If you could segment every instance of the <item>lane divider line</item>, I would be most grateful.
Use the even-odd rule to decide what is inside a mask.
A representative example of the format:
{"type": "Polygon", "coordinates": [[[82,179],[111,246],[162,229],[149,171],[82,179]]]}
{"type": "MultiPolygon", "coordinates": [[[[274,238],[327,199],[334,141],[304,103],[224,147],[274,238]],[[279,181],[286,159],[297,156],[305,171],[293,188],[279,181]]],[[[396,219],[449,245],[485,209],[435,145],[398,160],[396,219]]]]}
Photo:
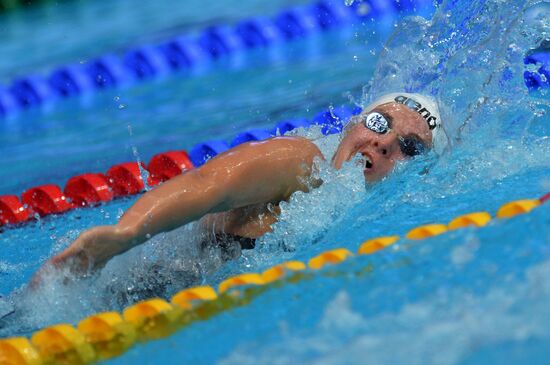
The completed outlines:
{"type": "MultiPolygon", "coordinates": [[[[310,259],[307,265],[300,261],[287,261],[269,268],[260,273],[243,273],[228,278],[220,283],[217,291],[209,286],[201,286],[184,289],[173,296],[170,303],[157,297],[138,302],[124,309],[122,315],[116,312],[105,312],[92,315],[80,321],[76,328],[70,324],[57,324],[35,332],[31,337],[30,341],[24,337],[0,339],[0,363],[8,365],[61,363],[68,364],[89,364],[122,355],[137,342],[145,342],[166,337],[195,321],[206,320],[213,316],[240,306],[247,305],[253,299],[267,290],[308,279],[329,266],[337,266],[357,256],[345,247],[325,251],[310,259]]],[[[475,212],[456,217],[447,224],[428,224],[411,229],[404,238],[411,240],[421,240],[445,233],[448,229],[481,228],[487,225],[492,219],[488,212],[475,212]]],[[[496,214],[497,219],[507,219],[530,212],[541,204],[541,199],[513,201],[502,205],[496,214]]],[[[362,243],[357,251],[357,255],[361,256],[374,254],[398,242],[401,238],[397,236],[384,236],[370,239],[362,243]]]]}
{"type": "MultiPolygon", "coordinates": [[[[212,65],[218,59],[233,56],[251,49],[271,47],[316,33],[370,19],[379,19],[391,16],[396,18],[418,10],[433,9],[435,4],[427,0],[367,0],[355,3],[351,6],[345,6],[341,0],[319,0],[311,4],[284,9],[272,17],[261,17],[245,19],[234,25],[220,25],[207,27],[196,37],[181,35],[157,44],[145,44],[129,50],[123,55],[108,54],[95,58],[84,64],[71,64],[58,67],[46,75],[32,74],[14,79],[8,87],[0,87],[0,118],[15,115],[26,109],[52,104],[66,98],[100,92],[107,89],[125,86],[162,77],[174,72],[191,76],[194,70],[212,65]]],[[[525,55],[524,65],[536,65],[537,69],[524,71],[524,81],[529,90],[550,87],[550,53],[538,50],[525,55]]]]}
{"type": "Polygon", "coordinates": [[[245,19],[233,25],[213,25],[204,29],[196,36],[183,34],[156,44],[141,45],[122,54],[107,54],[90,60],[83,64],[78,63],[60,66],[46,75],[34,74],[19,77],[6,87],[0,87],[0,118],[17,114],[26,109],[49,105],[67,98],[101,92],[107,89],[127,86],[176,73],[190,77],[194,74],[201,74],[195,71],[213,65],[217,60],[241,54],[253,49],[272,47],[314,34],[363,21],[390,16],[397,16],[414,12],[417,8],[432,8],[433,4],[426,0],[409,1],[399,0],[369,0],[347,7],[342,0],[318,0],[309,4],[291,7],[283,10],[271,17],[256,17],[245,19]],[[386,6],[378,6],[382,3],[386,6]]]}
{"type": "Polygon", "coordinates": [[[273,130],[254,129],[239,133],[233,138],[230,144],[220,140],[207,141],[194,146],[189,154],[184,150],[175,150],[159,153],[153,156],[148,163],[126,162],[112,166],[104,173],[84,173],[70,178],[63,189],[56,184],[46,184],[30,188],[22,193],[21,199],[14,195],[0,195],[0,227],[10,228],[19,227],[24,223],[34,221],[36,217],[43,217],[54,214],[61,214],[77,208],[92,207],[119,198],[139,194],[145,190],[145,172],[148,176],[146,180],[149,187],[153,187],[194,168],[202,165],[210,159],[232,147],[248,142],[264,140],[298,128],[309,127],[315,125],[319,126],[324,134],[339,133],[350,118],[362,110],[358,108],[339,107],[322,111],[309,120],[304,118],[284,120],[276,125],[273,130]]]}

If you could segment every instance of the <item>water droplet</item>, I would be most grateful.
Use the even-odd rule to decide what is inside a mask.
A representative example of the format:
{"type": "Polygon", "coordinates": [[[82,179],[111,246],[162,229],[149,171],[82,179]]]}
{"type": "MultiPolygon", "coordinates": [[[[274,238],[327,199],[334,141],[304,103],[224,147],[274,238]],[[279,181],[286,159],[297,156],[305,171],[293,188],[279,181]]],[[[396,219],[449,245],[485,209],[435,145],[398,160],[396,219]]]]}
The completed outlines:
{"type": "Polygon", "coordinates": [[[370,6],[366,3],[362,3],[357,7],[357,11],[358,15],[363,16],[365,16],[369,14],[371,10],[370,6]]]}

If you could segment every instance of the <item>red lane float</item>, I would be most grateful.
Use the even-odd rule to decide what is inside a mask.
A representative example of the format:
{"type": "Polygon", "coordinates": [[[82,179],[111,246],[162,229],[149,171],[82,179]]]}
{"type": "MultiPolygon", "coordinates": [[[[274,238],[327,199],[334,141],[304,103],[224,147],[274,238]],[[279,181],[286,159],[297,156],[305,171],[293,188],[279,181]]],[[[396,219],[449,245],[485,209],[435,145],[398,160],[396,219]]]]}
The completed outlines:
{"type": "Polygon", "coordinates": [[[131,162],[119,164],[111,167],[105,175],[100,173],[87,173],[72,177],[67,182],[63,191],[59,186],[52,184],[43,185],[29,189],[22,194],[21,200],[15,195],[0,196],[0,226],[28,221],[34,213],[43,216],[62,213],[75,208],[95,205],[104,202],[110,201],[115,198],[140,193],[145,188],[142,176],[142,171],[149,170],[148,184],[157,185],[195,167],[194,166],[187,152],[182,150],[160,153],[152,157],[147,167],[143,163],[131,162]]]}
{"type": "MultiPolygon", "coordinates": [[[[116,197],[136,194],[144,190],[144,183],[141,174],[140,167],[137,162],[129,162],[113,166],[107,171],[107,175],[108,181],[116,197]]],[[[145,169],[145,167],[142,163],[142,168],[145,169]]]]}
{"type": "Polygon", "coordinates": [[[550,200],[550,193],[548,193],[546,194],[539,199],[542,202],[540,203],[544,203],[549,200],[550,200]]]}
{"type": "Polygon", "coordinates": [[[23,222],[29,219],[29,211],[26,209],[17,196],[13,195],[9,195],[7,196],[0,196],[0,226],[7,224],[14,224],[23,222]]]}
{"type": "Polygon", "coordinates": [[[109,185],[108,180],[103,174],[95,173],[88,173],[73,177],[68,180],[63,193],[69,198],[75,206],[80,207],[99,204],[99,203],[109,201],[114,198],[114,193],[109,185]]]}
{"type": "Polygon", "coordinates": [[[171,151],[157,154],[151,158],[147,167],[149,174],[148,185],[157,185],[162,182],[164,182],[182,173],[183,172],[195,168],[186,151],[171,151]]]}
{"type": "Polygon", "coordinates": [[[22,202],[30,208],[33,213],[37,213],[41,216],[57,213],[62,213],[73,208],[72,204],[68,202],[65,196],[58,185],[50,184],[32,188],[22,193],[22,202]]]}

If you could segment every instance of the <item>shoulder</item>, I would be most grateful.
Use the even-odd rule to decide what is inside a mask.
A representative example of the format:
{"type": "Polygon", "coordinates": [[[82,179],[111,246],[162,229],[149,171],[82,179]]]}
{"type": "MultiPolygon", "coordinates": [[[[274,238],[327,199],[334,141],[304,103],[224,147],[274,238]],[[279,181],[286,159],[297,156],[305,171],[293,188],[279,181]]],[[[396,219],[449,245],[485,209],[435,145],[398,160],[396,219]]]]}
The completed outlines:
{"type": "Polygon", "coordinates": [[[311,160],[316,157],[324,158],[323,154],[317,146],[307,138],[295,136],[282,136],[278,137],[274,137],[263,141],[251,142],[241,145],[244,150],[250,148],[261,152],[270,154],[274,153],[280,155],[289,155],[297,158],[311,160]]]}
{"type": "Polygon", "coordinates": [[[290,137],[282,136],[260,141],[247,142],[237,146],[217,156],[209,161],[197,170],[204,175],[220,172],[226,175],[238,172],[248,174],[253,170],[258,174],[264,173],[293,176],[305,174],[313,164],[315,158],[325,159],[316,145],[307,139],[300,137],[290,137]]]}

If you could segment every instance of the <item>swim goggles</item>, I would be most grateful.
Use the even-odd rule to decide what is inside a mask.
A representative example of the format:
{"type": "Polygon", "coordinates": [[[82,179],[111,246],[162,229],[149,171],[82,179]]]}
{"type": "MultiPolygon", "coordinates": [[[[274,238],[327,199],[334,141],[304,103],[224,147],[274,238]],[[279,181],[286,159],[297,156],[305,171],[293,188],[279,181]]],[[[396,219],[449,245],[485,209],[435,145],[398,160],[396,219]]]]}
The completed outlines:
{"type": "MultiPolygon", "coordinates": [[[[425,144],[417,138],[410,136],[404,136],[397,135],[401,152],[406,156],[411,157],[424,153],[427,149],[425,144]]],[[[367,129],[379,134],[385,134],[391,131],[391,125],[389,120],[383,115],[377,112],[371,112],[364,118],[364,124],[367,129]]]]}

